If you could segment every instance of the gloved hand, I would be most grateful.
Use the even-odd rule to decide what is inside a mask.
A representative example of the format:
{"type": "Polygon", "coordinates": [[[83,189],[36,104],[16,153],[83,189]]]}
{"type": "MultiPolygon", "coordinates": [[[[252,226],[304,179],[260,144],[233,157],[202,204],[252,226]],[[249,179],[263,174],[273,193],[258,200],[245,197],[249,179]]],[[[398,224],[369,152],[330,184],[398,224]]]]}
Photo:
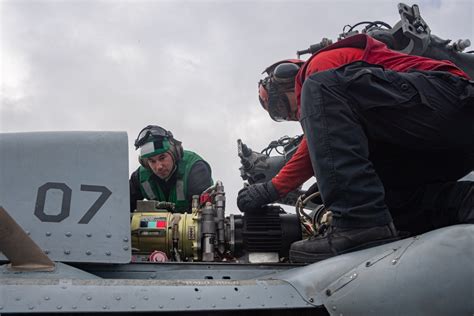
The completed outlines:
{"type": "Polygon", "coordinates": [[[275,201],[279,198],[279,194],[271,182],[269,181],[265,183],[259,183],[247,186],[240,190],[238,194],[237,201],[238,208],[243,212],[246,212],[261,208],[262,206],[275,201]]]}

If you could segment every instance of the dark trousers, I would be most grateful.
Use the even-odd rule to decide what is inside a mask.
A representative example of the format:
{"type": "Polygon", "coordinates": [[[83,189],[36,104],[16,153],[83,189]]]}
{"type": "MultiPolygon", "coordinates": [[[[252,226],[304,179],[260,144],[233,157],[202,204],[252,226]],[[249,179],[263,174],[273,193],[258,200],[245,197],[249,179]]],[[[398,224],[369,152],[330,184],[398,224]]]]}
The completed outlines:
{"type": "Polygon", "coordinates": [[[357,62],[339,68],[314,74],[306,79],[302,91],[300,121],[307,139],[311,159],[324,203],[333,211],[334,226],[345,227],[367,227],[386,224],[393,220],[399,229],[417,233],[452,224],[473,221],[474,191],[472,182],[455,182],[474,168],[474,85],[468,81],[444,72],[419,72],[399,73],[362,62],[357,62]]]}

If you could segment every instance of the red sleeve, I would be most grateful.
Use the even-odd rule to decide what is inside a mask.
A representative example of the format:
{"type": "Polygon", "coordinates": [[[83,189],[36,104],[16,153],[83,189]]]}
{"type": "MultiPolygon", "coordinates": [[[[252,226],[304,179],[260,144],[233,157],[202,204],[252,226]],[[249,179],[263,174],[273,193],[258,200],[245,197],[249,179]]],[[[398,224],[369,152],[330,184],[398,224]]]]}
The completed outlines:
{"type": "Polygon", "coordinates": [[[304,136],[297,150],[292,157],[272,180],[272,183],[275,187],[281,197],[296,189],[314,175],[307,145],[306,139],[304,136]]]}

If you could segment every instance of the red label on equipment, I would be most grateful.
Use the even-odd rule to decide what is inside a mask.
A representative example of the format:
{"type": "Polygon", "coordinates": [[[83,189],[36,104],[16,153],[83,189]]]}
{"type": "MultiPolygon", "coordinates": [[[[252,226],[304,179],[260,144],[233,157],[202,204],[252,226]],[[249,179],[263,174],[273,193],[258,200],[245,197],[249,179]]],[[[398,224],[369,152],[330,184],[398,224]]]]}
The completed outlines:
{"type": "Polygon", "coordinates": [[[159,228],[165,229],[166,227],[166,221],[157,221],[156,223],[156,227],[159,228]]]}
{"type": "Polygon", "coordinates": [[[203,193],[202,195],[201,193],[200,200],[200,205],[202,205],[206,203],[207,202],[212,202],[212,199],[210,194],[208,193],[203,193]]]}

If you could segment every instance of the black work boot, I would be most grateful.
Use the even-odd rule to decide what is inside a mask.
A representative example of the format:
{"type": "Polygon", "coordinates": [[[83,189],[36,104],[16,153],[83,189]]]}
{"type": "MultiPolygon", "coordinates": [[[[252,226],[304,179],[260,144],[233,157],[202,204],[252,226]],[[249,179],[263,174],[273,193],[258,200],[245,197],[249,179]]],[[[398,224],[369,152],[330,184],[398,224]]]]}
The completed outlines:
{"type": "Polygon", "coordinates": [[[290,262],[299,262],[310,263],[319,261],[341,254],[375,246],[394,241],[400,239],[393,223],[381,226],[377,226],[366,228],[342,228],[330,226],[323,234],[316,235],[304,240],[298,241],[293,243],[290,248],[290,262]]]}

